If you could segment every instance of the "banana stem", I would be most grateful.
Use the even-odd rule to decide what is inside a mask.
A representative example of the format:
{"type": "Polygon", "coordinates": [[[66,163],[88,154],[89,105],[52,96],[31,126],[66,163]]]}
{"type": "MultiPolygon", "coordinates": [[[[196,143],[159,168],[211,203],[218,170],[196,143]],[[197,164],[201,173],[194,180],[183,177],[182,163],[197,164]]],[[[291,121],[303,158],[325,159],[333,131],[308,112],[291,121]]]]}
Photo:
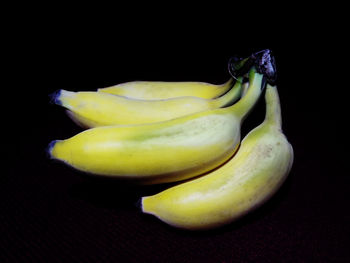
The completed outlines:
{"type": "Polygon", "coordinates": [[[281,109],[279,96],[278,93],[277,88],[276,86],[272,86],[269,84],[267,84],[266,89],[265,97],[266,101],[266,110],[265,123],[266,123],[271,126],[275,126],[276,128],[281,129],[282,125],[281,109]]]}
{"type": "Polygon", "coordinates": [[[216,108],[229,106],[230,105],[234,103],[241,95],[242,91],[242,82],[243,78],[241,77],[239,77],[236,82],[234,86],[225,94],[220,97],[216,98],[211,101],[212,103],[216,108]]]}
{"type": "Polygon", "coordinates": [[[241,120],[244,120],[260,97],[263,87],[263,75],[257,72],[254,66],[250,71],[249,74],[249,87],[247,93],[238,102],[231,106],[227,108],[230,111],[234,114],[241,118],[241,120]]]}
{"type": "Polygon", "coordinates": [[[249,87],[249,82],[246,82],[242,84],[242,92],[241,97],[244,97],[246,94],[249,87]]]}
{"type": "Polygon", "coordinates": [[[220,87],[226,90],[227,87],[231,87],[233,83],[234,79],[231,77],[228,81],[220,85],[220,87]]]}

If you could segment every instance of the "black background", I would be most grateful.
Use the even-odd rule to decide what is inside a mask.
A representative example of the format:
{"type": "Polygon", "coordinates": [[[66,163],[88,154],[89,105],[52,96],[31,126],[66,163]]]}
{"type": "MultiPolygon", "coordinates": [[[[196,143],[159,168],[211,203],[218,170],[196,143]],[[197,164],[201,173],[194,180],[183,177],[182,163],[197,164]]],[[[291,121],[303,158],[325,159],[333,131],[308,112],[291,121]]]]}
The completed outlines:
{"type": "MultiPolygon", "coordinates": [[[[5,170],[0,177],[0,262],[248,262],[343,262],[350,260],[349,247],[350,236],[348,202],[350,177],[341,169],[341,156],[336,154],[332,145],[341,143],[341,137],[337,137],[337,120],[322,110],[333,98],[328,70],[317,71],[327,63],[317,59],[320,53],[306,43],[292,48],[286,44],[249,47],[236,45],[236,38],[220,35],[200,35],[192,39],[175,32],[169,37],[155,39],[148,34],[115,38],[90,36],[88,32],[78,41],[76,36],[80,31],[78,27],[67,35],[43,31],[44,37],[27,39],[26,44],[16,43],[9,55],[16,54],[8,66],[14,73],[10,74],[9,97],[10,106],[5,107],[3,118],[9,124],[4,129],[9,135],[3,137],[5,170]],[[232,55],[244,56],[266,48],[271,49],[276,57],[278,73],[278,85],[282,107],[284,132],[294,148],[295,160],[290,176],[275,196],[262,207],[238,221],[220,229],[204,232],[190,232],[172,228],[153,217],[141,214],[135,204],[140,197],[158,192],[168,186],[163,185],[157,186],[137,187],[91,177],[46,158],[45,149],[51,140],[68,138],[81,131],[65,114],[63,109],[49,103],[49,94],[61,88],[69,90],[93,90],[132,80],[199,81],[222,83],[228,79],[227,62],[232,55]]],[[[261,99],[255,109],[242,125],[242,137],[250,130],[262,122],[265,112],[264,100],[261,99]]]]}

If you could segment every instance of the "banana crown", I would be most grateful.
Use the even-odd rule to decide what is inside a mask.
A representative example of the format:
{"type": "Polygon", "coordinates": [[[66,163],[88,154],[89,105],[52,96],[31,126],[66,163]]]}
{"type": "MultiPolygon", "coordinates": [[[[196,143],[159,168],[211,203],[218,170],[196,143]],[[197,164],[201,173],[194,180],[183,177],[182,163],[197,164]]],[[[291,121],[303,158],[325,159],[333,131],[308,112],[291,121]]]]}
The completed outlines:
{"type": "Polygon", "coordinates": [[[243,59],[238,57],[234,57],[230,58],[228,65],[229,72],[234,79],[237,79],[237,77],[245,74],[252,66],[256,67],[258,72],[264,75],[268,83],[274,85],[277,79],[277,75],[275,59],[272,53],[269,49],[267,49],[254,53],[248,57],[243,59]]]}

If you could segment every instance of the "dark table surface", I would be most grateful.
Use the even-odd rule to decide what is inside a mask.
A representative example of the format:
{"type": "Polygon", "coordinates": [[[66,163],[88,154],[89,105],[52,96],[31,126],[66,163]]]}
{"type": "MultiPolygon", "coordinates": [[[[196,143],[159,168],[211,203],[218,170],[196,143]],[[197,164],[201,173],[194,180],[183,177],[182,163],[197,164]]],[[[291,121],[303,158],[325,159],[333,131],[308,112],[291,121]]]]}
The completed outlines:
{"type": "MultiPolygon", "coordinates": [[[[288,48],[271,48],[276,57],[278,70],[278,85],[282,107],[284,132],[294,148],[295,161],[289,177],[277,194],[263,206],[240,220],[220,229],[203,232],[192,232],[175,229],[150,216],[142,214],[135,205],[140,196],[152,194],[169,187],[165,185],[138,187],[87,176],[60,163],[49,160],[45,154],[45,149],[51,140],[68,138],[81,131],[65,114],[64,110],[57,106],[49,104],[49,94],[61,88],[69,90],[93,90],[132,80],[197,81],[220,83],[228,79],[227,62],[231,55],[245,55],[263,48],[245,48],[230,46],[197,49],[195,45],[181,45],[181,52],[162,46],[110,46],[108,50],[84,48],[78,44],[62,43],[63,47],[58,50],[56,41],[50,40],[47,47],[37,54],[25,51],[21,67],[23,75],[13,79],[9,88],[14,92],[10,101],[22,105],[20,112],[8,107],[5,115],[10,116],[10,122],[6,129],[11,137],[2,137],[6,152],[4,161],[6,169],[0,177],[0,262],[250,262],[350,262],[349,245],[350,240],[349,177],[341,168],[341,157],[333,152],[332,144],[342,144],[342,139],[336,136],[337,128],[327,135],[323,127],[325,123],[334,127],[337,120],[320,112],[320,108],[331,95],[326,88],[316,84],[320,77],[312,74],[309,62],[299,62],[307,54],[313,54],[312,49],[292,50],[288,48]]],[[[265,112],[263,98],[242,125],[242,136],[261,122],[265,112]]]]}

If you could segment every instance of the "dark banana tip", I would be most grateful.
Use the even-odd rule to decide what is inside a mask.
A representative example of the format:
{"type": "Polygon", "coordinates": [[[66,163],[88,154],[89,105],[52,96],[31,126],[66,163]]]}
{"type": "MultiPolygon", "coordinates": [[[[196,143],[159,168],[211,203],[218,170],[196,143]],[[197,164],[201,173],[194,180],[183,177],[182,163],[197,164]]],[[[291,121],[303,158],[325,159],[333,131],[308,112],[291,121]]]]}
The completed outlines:
{"type": "Polygon", "coordinates": [[[51,152],[52,154],[52,150],[55,145],[56,144],[58,140],[54,140],[50,142],[46,149],[46,153],[47,157],[51,159],[53,158],[51,152]]]}
{"type": "Polygon", "coordinates": [[[134,204],[134,205],[138,210],[139,212],[143,212],[142,207],[142,198],[139,198],[134,204]]]}
{"type": "Polygon", "coordinates": [[[62,104],[60,100],[61,90],[62,89],[58,90],[49,95],[50,101],[51,104],[55,104],[60,105],[62,104]]]}
{"type": "Polygon", "coordinates": [[[228,66],[228,70],[230,74],[233,78],[237,80],[238,78],[248,72],[251,67],[252,67],[254,63],[254,59],[251,56],[246,58],[243,58],[236,56],[229,58],[228,66]]]}
{"type": "Polygon", "coordinates": [[[236,79],[240,76],[244,75],[250,70],[252,66],[255,66],[258,72],[266,77],[266,81],[272,85],[274,85],[277,77],[275,59],[270,49],[266,49],[257,52],[253,54],[246,58],[242,58],[237,56],[231,57],[228,63],[228,69],[231,76],[236,79]]]}
{"type": "Polygon", "coordinates": [[[276,67],[275,58],[272,53],[271,50],[267,49],[256,54],[256,63],[257,71],[260,73],[265,75],[266,79],[266,80],[269,84],[274,85],[277,79],[277,72],[276,67]]]}

